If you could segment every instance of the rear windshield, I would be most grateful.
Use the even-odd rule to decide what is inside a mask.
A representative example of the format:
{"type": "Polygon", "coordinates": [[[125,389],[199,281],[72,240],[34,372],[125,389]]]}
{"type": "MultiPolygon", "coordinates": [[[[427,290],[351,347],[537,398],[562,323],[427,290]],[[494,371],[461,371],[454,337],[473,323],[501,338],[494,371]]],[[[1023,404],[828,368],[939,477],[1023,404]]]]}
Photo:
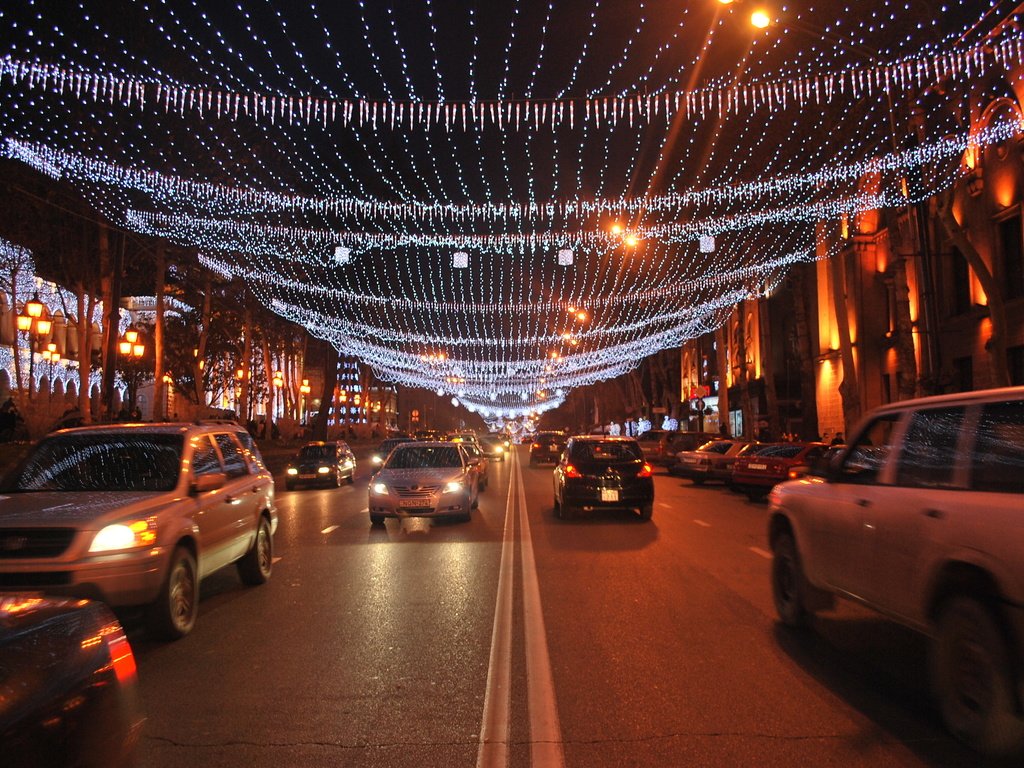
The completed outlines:
{"type": "Polygon", "coordinates": [[[332,445],[325,445],[323,446],[304,446],[299,453],[299,458],[304,459],[333,459],[336,455],[336,448],[332,445]]]}
{"type": "Polygon", "coordinates": [[[180,471],[184,440],[182,434],[95,433],[57,436],[44,440],[31,455],[13,482],[13,490],[22,492],[41,491],[76,492],[91,491],[171,491],[176,487],[180,471]]]}
{"type": "Polygon", "coordinates": [[[395,448],[384,467],[391,469],[445,468],[462,467],[462,462],[458,447],[438,446],[408,446],[395,448]]]}
{"type": "Polygon", "coordinates": [[[733,444],[725,441],[711,441],[699,447],[697,450],[701,452],[724,454],[726,454],[733,444]]]}
{"type": "Polygon", "coordinates": [[[805,446],[798,444],[789,444],[785,445],[773,445],[765,446],[761,449],[757,451],[757,455],[781,458],[791,458],[795,457],[803,451],[805,446]]]}
{"type": "Polygon", "coordinates": [[[615,441],[613,442],[582,442],[574,444],[571,455],[571,459],[577,461],[634,461],[641,460],[643,456],[641,449],[634,441],[615,441]]]}

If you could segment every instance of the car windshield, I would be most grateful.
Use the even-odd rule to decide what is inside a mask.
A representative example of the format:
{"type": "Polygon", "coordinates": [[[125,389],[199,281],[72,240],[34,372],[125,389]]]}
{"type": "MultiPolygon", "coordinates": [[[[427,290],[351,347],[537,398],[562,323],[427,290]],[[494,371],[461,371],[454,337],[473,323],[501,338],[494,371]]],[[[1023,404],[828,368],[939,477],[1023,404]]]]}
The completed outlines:
{"type": "Polygon", "coordinates": [[[377,453],[382,455],[389,453],[395,446],[411,441],[407,438],[401,438],[397,439],[389,439],[384,441],[378,446],[377,453]]]}
{"type": "Polygon", "coordinates": [[[299,451],[299,459],[315,460],[320,459],[333,459],[335,455],[336,450],[334,446],[327,445],[319,446],[305,446],[299,451]]]}
{"type": "Polygon", "coordinates": [[[98,491],[171,491],[177,486],[184,442],[181,434],[103,433],[84,433],[56,436],[42,442],[28,459],[13,484],[13,490],[20,492],[48,491],[67,492],[98,491]]]}
{"type": "Polygon", "coordinates": [[[642,459],[642,452],[636,442],[616,441],[607,442],[584,442],[578,443],[573,446],[571,457],[576,461],[636,461],[642,459]]]}
{"type": "Polygon", "coordinates": [[[451,468],[463,466],[458,447],[452,446],[410,446],[396,449],[391,455],[384,467],[391,469],[451,468]]]}

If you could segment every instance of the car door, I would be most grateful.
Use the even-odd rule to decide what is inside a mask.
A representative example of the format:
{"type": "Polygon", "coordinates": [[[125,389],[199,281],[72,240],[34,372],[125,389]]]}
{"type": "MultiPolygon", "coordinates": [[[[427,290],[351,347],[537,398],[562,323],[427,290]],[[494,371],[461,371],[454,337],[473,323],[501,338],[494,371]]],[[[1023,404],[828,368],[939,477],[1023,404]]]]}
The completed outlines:
{"type": "Polygon", "coordinates": [[[889,457],[899,430],[902,412],[881,414],[864,426],[837,468],[830,471],[829,482],[818,485],[804,515],[810,540],[806,555],[814,561],[811,565],[827,584],[841,591],[860,597],[869,592],[872,566],[872,553],[867,544],[870,523],[866,511],[876,503],[884,484],[889,457]]]}
{"type": "MultiPolygon", "coordinates": [[[[198,563],[200,578],[228,563],[226,549],[235,514],[226,485],[213,490],[196,493],[197,510],[195,521],[199,531],[200,541],[198,563]]],[[[193,482],[206,475],[226,474],[218,451],[209,434],[202,434],[192,438],[191,477],[193,482]]]]}
{"type": "Polygon", "coordinates": [[[230,527],[225,532],[225,558],[229,562],[241,557],[248,549],[256,530],[260,503],[259,484],[253,475],[240,441],[230,432],[214,433],[214,440],[220,452],[227,479],[225,486],[226,523],[230,527]]]}
{"type": "Polygon", "coordinates": [[[871,503],[863,508],[863,526],[866,548],[870,551],[871,579],[863,597],[879,607],[905,617],[920,610],[919,596],[923,591],[922,581],[928,577],[924,565],[933,560],[932,548],[943,538],[942,529],[956,513],[957,484],[964,475],[960,470],[964,454],[959,448],[965,414],[962,406],[918,410],[911,414],[894,460],[892,484],[870,498],[871,503]]]}

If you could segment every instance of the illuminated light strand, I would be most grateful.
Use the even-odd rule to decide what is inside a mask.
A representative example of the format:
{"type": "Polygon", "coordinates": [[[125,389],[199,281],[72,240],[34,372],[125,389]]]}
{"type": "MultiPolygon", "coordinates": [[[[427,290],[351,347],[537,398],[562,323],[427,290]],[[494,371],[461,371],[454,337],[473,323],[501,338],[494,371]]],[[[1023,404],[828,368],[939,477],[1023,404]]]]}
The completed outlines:
{"type": "Polygon", "coordinates": [[[440,126],[447,130],[493,127],[558,125],[585,121],[599,124],[601,116],[612,126],[627,119],[631,124],[667,118],[680,109],[688,119],[797,107],[801,109],[833,103],[840,96],[851,99],[921,87],[950,79],[971,79],[989,65],[1004,65],[1024,60],[1024,39],[1017,32],[967,48],[907,58],[897,62],[786,79],[757,81],[729,86],[660,93],[578,99],[447,101],[339,99],[308,95],[284,95],[226,90],[202,86],[184,86],[153,79],[87,71],[55,64],[16,59],[10,56],[0,58],[0,81],[85,100],[121,104],[142,109],[158,104],[166,111],[220,120],[250,119],[256,121],[381,128],[389,125],[395,128],[440,126]]]}

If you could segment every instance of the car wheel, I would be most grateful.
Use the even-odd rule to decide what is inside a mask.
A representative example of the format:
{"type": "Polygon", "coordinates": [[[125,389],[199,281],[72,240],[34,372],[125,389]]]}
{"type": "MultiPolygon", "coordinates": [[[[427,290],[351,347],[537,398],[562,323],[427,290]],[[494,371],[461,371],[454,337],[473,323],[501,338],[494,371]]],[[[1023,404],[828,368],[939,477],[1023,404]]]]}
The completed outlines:
{"type": "Polygon", "coordinates": [[[553,508],[554,517],[558,519],[563,519],[563,513],[561,505],[557,497],[554,497],[553,508]]]}
{"type": "Polygon", "coordinates": [[[976,599],[965,596],[954,596],[940,608],[930,659],[932,683],[944,723],[956,737],[978,751],[991,755],[1007,755],[1015,753],[1024,747],[1024,722],[1015,713],[1012,673],[1006,639],[997,619],[990,609],[976,599]]]}
{"type": "Polygon", "coordinates": [[[383,526],[385,521],[385,516],[380,514],[375,514],[371,513],[370,518],[371,526],[383,526]]]}
{"type": "Polygon", "coordinates": [[[778,535],[773,545],[773,559],[771,569],[772,591],[774,604],[778,615],[783,624],[792,627],[802,627],[807,625],[810,615],[804,599],[804,579],[795,542],[791,533],[783,532],[778,535]]]}
{"type": "Polygon", "coordinates": [[[342,477],[340,472],[334,472],[334,487],[341,487],[345,482],[344,478],[342,477]]]}
{"type": "Polygon", "coordinates": [[[350,474],[347,479],[347,481],[349,485],[353,485],[354,483],[354,469],[350,474]]]}
{"type": "Polygon", "coordinates": [[[165,581],[156,600],[147,609],[147,624],[152,633],[164,639],[173,640],[186,636],[193,628],[198,615],[199,583],[197,566],[195,558],[187,548],[179,545],[174,549],[165,581]]]}
{"type": "Polygon", "coordinates": [[[266,583],[271,576],[273,557],[273,545],[270,524],[266,517],[261,517],[260,521],[252,547],[237,563],[237,569],[241,579],[247,585],[256,586],[266,583]]]}
{"type": "Polygon", "coordinates": [[[653,504],[649,504],[642,506],[639,510],[639,516],[642,521],[649,521],[652,519],[653,509],[653,504]]]}

